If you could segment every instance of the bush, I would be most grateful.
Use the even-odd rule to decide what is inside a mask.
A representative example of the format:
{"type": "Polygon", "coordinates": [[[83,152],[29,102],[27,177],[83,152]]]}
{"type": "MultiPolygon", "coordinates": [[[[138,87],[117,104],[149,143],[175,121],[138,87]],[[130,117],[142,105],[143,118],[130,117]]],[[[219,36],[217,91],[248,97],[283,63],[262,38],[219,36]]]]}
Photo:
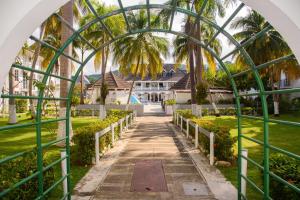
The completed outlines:
{"type": "Polygon", "coordinates": [[[176,100],[174,99],[170,99],[165,101],[165,105],[175,105],[176,104],[176,100]]]}
{"type": "MultiPolygon", "coordinates": [[[[274,154],[270,156],[269,164],[270,162],[270,171],[292,184],[299,188],[300,188],[300,169],[299,167],[300,163],[294,159],[283,155],[281,154],[274,154]]],[[[287,186],[279,182],[275,179],[270,176],[270,193],[271,197],[275,200],[287,200],[285,199],[293,200],[300,199],[300,194],[296,192],[287,186]]]]}
{"type": "Polygon", "coordinates": [[[233,104],[234,102],[234,100],[232,99],[220,99],[218,102],[218,104],[233,104]]]}
{"type": "MultiPolygon", "coordinates": [[[[26,154],[16,159],[10,161],[1,165],[0,172],[0,191],[7,189],[23,179],[28,177],[37,172],[37,155],[36,151],[26,154]]],[[[13,190],[5,196],[5,199],[19,200],[30,199],[36,199],[36,195],[38,190],[38,178],[36,177],[23,184],[19,187],[13,190]]],[[[54,171],[53,167],[52,167],[43,173],[43,186],[46,190],[53,185],[55,180],[54,175],[54,171]]],[[[51,163],[45,160],[43,161],[44,167],[51,163]]]]}
{"type": "MultiPolygon", "coordinates": [[[[92,161],[95,156],[95,133],[100,131],[110,126],[110,124],[117,122],[120,119],[126,116],[130,111],[109,110],[107,113],[107,118],[103,120],[96,122],[84,127],[79,128],[74,131],[74,135],[72,140],[75,145],[73,148],[74,156],[72,156],[72,161],[80,165],[91,165],[92,161]]],[[[101,153],[110,145],[112,145],[112,141],[110,132],[100,138],[99,143],[101,153]]],[[[119,138],[119,128],[115,128],[115,139],[119,138]]]]}
{"type": "MultiPolygon", "coordinates": [[[[197,119],[195,120],[194,120],[198,125],[207,130],[214,133],[215,137],[214,148],[215,157],[219,160],[228,161],[233,161],[234,157],[233,146],[237,140],[236,136],[235,138],[231,137],[230,132],[230,128],[226,126],[222,126],[214,123],[210,121],[200,120],[202,119],[197,119]]],[[[209,138],[203,134],[199,134],[199,144],[202,146],[205,153],[209,153],[210,144],[209,142],[209,138]]]]}
{"type": "Polygon", "coordinates": [[[19,99],[15,101],[16,103],[16,112],[19,113],[26,113],[28,110],[28,100],[24,99],[19,99]]]}

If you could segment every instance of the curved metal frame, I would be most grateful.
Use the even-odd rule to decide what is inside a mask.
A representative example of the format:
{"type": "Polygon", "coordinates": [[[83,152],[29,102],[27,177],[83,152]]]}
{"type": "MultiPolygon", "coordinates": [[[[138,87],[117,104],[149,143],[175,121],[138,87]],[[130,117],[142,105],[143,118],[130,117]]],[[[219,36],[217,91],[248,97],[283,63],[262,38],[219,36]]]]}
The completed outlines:
{"type": "MultiPolygon", "coordinates": [[[[123,7],[122,0],[118,0],[121,9],[113,11],[102,16],[98,16],[89,1],[85,0],[95,16],[95,19],[89,22],[78,30],[73,32],[73,34],[60,49],[56,49],[45,43],[33,37],[30,38],[36,41],[56,52],[45,73],[25,66],[13,65],[13,67],[44,74],[43,83],[46,84],[50,75],[60,79],[71,82],[67,98],[52,98],[54,99],[67,101],[67,110],[65,118],[49,121],[66,121],[66,137],[59,140],[54,141],[50,144],[42,145],[41,136],[41,125],[48,122],[42,121],[42,104],[45,99],[43,90],[39,91],[38,97],[25,97],[38,99],[36,118],[36,122],[28,124],[27,126],[35,125],[37,136],[36,140],[38,153],[38,173],[33,177],[38,176],[39,184],[39,198],[43,198],[45,194],[43,187],[43,164],[42,151],[45,146],[49,146],[65,140],[67,155],[65,159],[67,159],[67,174],[66,176],[68,184],[68,194],[64,198],[70,199],[71,192],[70,183],[70,149],[69,126],[70,118],[69,114],[71,103],[71,99],[76,81],[84,66],[92,59],[96,52],[102,49],[116,41],[127,36],[145,32],[153,32],[168,33],[182,36],[188,38],[212,54],[226,73],[231,83],[236,101],[238,132],[238,195],[239,199],[246,199],[241,192],[241,180],[244,179],[250,183],[252,181],[241,175],[242,154],[242,138],[250,140],[263,145],[264,151],[264,167],[249,158],[243,158],[253,162],[263,170],[264,174],[264,179],[263,192],[256,186],[251,184],[254,188],[263,193],[265,199],[269,199],[269,179],[270,175],[274,177],[277,176],[269,172],[269,150],[270,148],[300,160],[299,156],[285,151],[269,144],[269,122],[293,125],[300,127],[300,123],[275,120],[269,119],[266,96],[271,94],[278,93],[288,93],[300,91],[300,89],[271,91],[266,91],[259,75],[259,70],[275,63],[281,62],[285,60],[294,58],[292,55],[274,60],[259,66],[256,66],[249,55],[244,48],[256,39],[266,33],[272,27],[268,27],[246,42],[241,45],[224,29],[245,4],[240,5],[229,18],[222,27],[206,18],[201,15],[207,0],[206,0],[199,14],[190,10],[181,8],[176,6],[176,0],[173,0],[173,5],[154,4],[150,4],[148,0],[146,4],[126,7],[123,7]],[[263,110],[263,118],[247,116],[242,115],[241,110],[240,99],[242,95],[239,92],[234,79],[239,76],[250,72],[254,75],[259,91],[258,93],[248,94],[246,96],[260,96],[263,110]],[[208,24],[217,30],[217,32],[206,45],[195,38],[187,34],[181,32],[177,32],[172,30],[174,15],[175,11],[196,19],[196,22],[201,21],[208,24]],[[81,36],[80,33],[99,22],[111,37],[111,40],[97,48],[93,47],[88,41],[81,36]],[[264,125],[264,141],[257,141],[247,137],[242,134],[242,130],[241,123],[243,118],[258,119],[263,121],[264,125]],[[65,48],[78,38],[90,45],[94,51],[82,63],[68,55],[64,54],[65,48]],[[55,64],[60,56],[64,56],[81,65],[72,79],[51,74],[55,64]],[[152,29],[150,26],[150,9],[168,9],[172,10],[172,18],[168,29],[158,28],[152,29]],[[231,55],[236,51],[240,51],[250,67],[250,69],[238,74],[231,74],[223,62],[224,59],[231,55]],[[147,9],[149,24],[149,28],[138,30],[131,30],[126,15],[126,11],[147,9]],[[221,59],[213,50],[208,47],[210,42],[217,38],[218,34],[222,34],[227,38],[235,45],[236,49],[231,52],[221,59]],[[111,34],[110,29],[104,25],[103,20],[122,13],[126,23],[128,32],[115,37],[111,34]]],[[[24,127],[24,125],[14,126],[0,127],[0,131],[14,128],[24,127]]],[[[13,159],[21,155],[18,155],[0,160],[0,164],[13,159]]],[[[25,98],[19,96],[9,95],[2,95],[2,98],[25,98]]],[[[286,184],[290,187],[299,192],[300,190],[291,184],[286,184]]],[[[0,192],[0,197],[5,195],[8,191],[0,192]]],[[[63,23],[67,23],[61,17],[56,14],[63,23]]],[[[287,181],[276,178],[282,182],[287,181]]]]}

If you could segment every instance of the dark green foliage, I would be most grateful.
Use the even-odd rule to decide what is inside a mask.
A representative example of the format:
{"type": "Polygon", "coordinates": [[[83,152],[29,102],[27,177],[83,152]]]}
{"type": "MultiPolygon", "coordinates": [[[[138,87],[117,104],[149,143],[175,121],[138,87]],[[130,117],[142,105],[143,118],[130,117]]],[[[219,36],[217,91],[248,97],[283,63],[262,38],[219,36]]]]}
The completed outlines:
{"type": "Polygon", "coordinates": [[[218,102],[218,104],[234,104],[234,100],[232,99],[220,99],[218,102]]]}
{"type": "Polygon", "coordinates": [[[175,105],[176,104],[176,100],[174,99],[170,99],[165,101],[165,105],[175,105]]]}
{"type": "MultiPolygon", "coordinates": [[[[0,173],[0,192],[14,185],[18,182],[28,177],[37,172],[37,155],[35,151],[25,154],[25,155],[11,161],[1,164],[0,173]]],[[[4,199],[11,200],[20,200],[35,199],[37,196],[38,186],[38,182],[37,177],[30,180],[23,184],[19,187],[13,190],[7,195],[6,195],[4,199]]],[[[54,170],[55,169],[51,168],[43,173],[43,186],[46,190],[53,185],[55,180],[54,175],[54,170]]],[[[43,165],[46,166],[50,163],[46,161],[48,160],[43,160],[43,165]]]]}
{"type": "Polygon", "coordinates": [[[16,103],[16,112],[19,113],[24,113],[28,111],[28,100],[24,99],[19,99],[15,101],[16,103]]]}
{"type": "MultiPolygon", "coordinates": [[[[235,138],[231,137],[230,133],[230,129],[229,127],[216,124],[210,121],[200,120],[202,119],[195,119],[197,120],[192,120],[194,121],[201,127],[209,131],[214,133],[215,137],[214,148],[215,153],[215,157],[219,160],[228,161],[233,161],[234,159],[233,145],[238,140],[235,138]]],[[[204,149],[205,153],[209,153],[210,144],[209,142],[209,138],[205,136],[201,133],[199,136],[199,143],[204,149]]]]}
{"type": "MultiPolygon", "coordinates": [[[[274,154],[270,156],[270,171],[297,187],[300,188],[300,170],[299,165],[300,165],[299,161],[281,154],[274,154]]],[[[279,182],[275,179],[270,176],[270,196],[275,200],[296,200],[300,199],[300,194],[296,192],[287,186],[279,182]]]]}
{"type": "MultiPolygon", "coordinates": [[[[107,114],[107,118],[91,124],[87,126],[79,128],[74,131],[73,141],[75,145],[74,144],[73,151],[74,155],[72,161],[80,165],[91,165],[92,161],[95,156],[95,133],[100,131],[110,126],[110,124],[117,122],[120,119],[124,117],[131,112],[125,111],[113,110],[109,110],[107,114]]],[[[103,152],[105,148],[112,144],[112,140],[110,131],[107,134],[101,137],[99,141],[100,151],[103,152]]],[[[115,131],[115,139],[119,138],[119,126],[115,131]]]]}
{"type": "Polygon", "coordinates": [[[199,83],[196,87],[196,100],[198,105],[200,105],[206,103],[207,103],[206,99],[208,95],[208,84],[204,82],[199,83]]]}

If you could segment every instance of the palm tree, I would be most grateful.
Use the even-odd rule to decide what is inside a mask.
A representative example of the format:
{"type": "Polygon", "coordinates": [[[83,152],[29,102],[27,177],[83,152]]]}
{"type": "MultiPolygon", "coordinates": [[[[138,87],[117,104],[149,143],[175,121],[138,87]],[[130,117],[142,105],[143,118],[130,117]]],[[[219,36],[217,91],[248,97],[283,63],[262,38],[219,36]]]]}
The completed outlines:
{"type": "MultiPolygon", "coordinates": [[[[100,90],[100,120],[106,117],[105,105],[105,101],[107,94],[107,87],[105,81],[105,76],[107,68],[107,64],[110,54],[111,50],[111,46],[107,46],[97,52],[94,58],[94,63],[95,71],[101,70],[102,78],[102,82],[100,90]]],[[[90,41],[93,46],[98,47],[107,42],[111,40],[109,33],[103,27],[98,24],[95,24],[90,27],[84,32],[85,37],[90,41]]],[[[125,31],[125,22],[123,17],[119,15],[110,17],[102,22],[109,28],[113,36],[119,35],[125,31]]],[[[99,16],[101,16],[114,10],[116,10],[116,6],[106,6],[98,2],[94,1],[92,4],[96,11],[99,16]]],[[[84,17],[80,22],[81,26],[92,20],[95,19],[95,15],[91,13],[84,17]]]]}
{"type": "MultiPolygon", "coordinates": [[[[149,74],[152,78],[156,78],[157,74],[161,73],[163,69],[163,58],[168,56],[168,40],[162,37],[156,36],[153,33],[147,32],[145,33],[140,33],[130,36],[124,38],[117,41],[114,45],[113,51],[114,53],[114,62],[120,64],[120,71],[125,75],[129,73],[133,75],[134,79],[131,86],[127,102],[127,109],[130,102],[130,99],[135,82],[137,76],[140,75],[142,79],[149,74]]],[[[136,13],[130,11],[128,14],[129,23],[132,30],[139,29],[143,29],[148,27],[147,20],[148,20],[147,15],[145,10],[141,10],[136,13]]],[[[151,16],[152,20],[155,17],[151,16]]]]}
{"type": "MultiPolygon", "coordinates": [[[[245,48],[248,53],[256,65],[259,65],[280,57],[285,56],[291,53],[291,51],[287,44],[282,37],[276,30],[272,28],[272,29],[249,45],[245,48]]],[[[263,17],[256,12],[252,10],[247,16],[238,18],[231,24],[231,28],[240,29],[242,30],[234,34],[234,38],[238,40],[242,44],[249,39],[270,25],[263,17]]],[[[281,73],[284,72],[287,76],[289,80],[297,78],[300,74],[300,69],[298,65],[295,60],[290,60],[282,63],[273,65],[268,68],[261,70],[261,75],[264,77],[268,77],[270,85],[273,90],[280,88],[280,84],[274,84],[281,80],[281,73]]],[[[238,52],[237,51],[234,55],[237,64],[242,66],[246,69],[248,65],[244,59],[243,55],[238,52]]],[[[279,105],[280,95],[274,93],[273,97],[274,105],[274,115],[277,116],[279,115],[279,105]]]]}

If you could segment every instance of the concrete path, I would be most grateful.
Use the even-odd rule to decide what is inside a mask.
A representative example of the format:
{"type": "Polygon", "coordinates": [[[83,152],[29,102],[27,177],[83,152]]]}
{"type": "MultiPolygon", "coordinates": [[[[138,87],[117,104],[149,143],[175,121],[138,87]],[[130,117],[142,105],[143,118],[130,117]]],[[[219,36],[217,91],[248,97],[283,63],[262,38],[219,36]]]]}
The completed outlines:
{"type": "Polygon", "coordinates": [[[183,146],[172,129],[168,125],[171,119],[168,117],[160,117],[148,116],[139,118],[136,127],[131,134],[127,135],[127,143],[120,153],[114,164],[113,164],[91,199],[124,199],[128,200],[133,199],[139,199],[143,200],[148,199],[176,199],[180,200],[199,199],[215,199],[203,177],[198,171],[188,153],[183,146]],[[153,178],[149,177],[149,170],[145,171],[145,175],[149,180],[142,180],[141,173],[143,169],[143,164],[136,168],[136,164],[145,162],[156,163],[162,163],[163,173],[163,177],[153,174],[153,178]],[[151,184],[156,182],[155,177],[159,177],[159,180],[166,184],[167,191],[155,192],[152,191],[151,184]],[[145,187],[149,185],[144,192],[134,192],[137,183],[141,184],[141,180],[145,187]]]}

